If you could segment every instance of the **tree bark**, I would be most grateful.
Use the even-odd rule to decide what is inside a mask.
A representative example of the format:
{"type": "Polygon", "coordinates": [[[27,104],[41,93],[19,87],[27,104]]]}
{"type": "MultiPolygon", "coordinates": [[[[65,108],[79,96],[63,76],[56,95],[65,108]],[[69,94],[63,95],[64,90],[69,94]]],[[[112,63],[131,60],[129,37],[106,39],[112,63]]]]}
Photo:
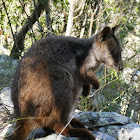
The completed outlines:
{"type": "Polygon", "coordinates": [[[50,14],[49,1],[50,0],[47,0],[45,6],[46,19],[46,23],[48,30],[48,31],[47,35],[51,35],[52,33],[51,23],[50,14]]]}
{"type": "Polygon", "coordinates": [[[66,32],[67,22],[67,17],[66,13],[65,4],[63,0],[61,0],[61,5],[63,13],[63,20],[62,25],[63,31],[61,32],[66,32]]]}
{"type": "Polygon", "coordinates": [[[72,31],[73,21],[74,14],[75,4],[75,0],[70,0],[70,7],[68,19],[66,31],[65,35],[68,36],[70,36],[72,31]]]}
{"type": "Polygon", "coordinates": [[[26,22],[20,31],[16,34],[15,35],[14,44],[12,49],[11,52],[10,56],[16,59],[20,59],[18,58],[20,57],[22,52],[24,49],[24,42],[25,36],[29,29],[32,28],[33,25],[37,20],[40,16],[42,11],[43,9],[44,11],[44,4],[40,2],[39,2],[34,10],[32,14],[26,21],[26,22]]]}

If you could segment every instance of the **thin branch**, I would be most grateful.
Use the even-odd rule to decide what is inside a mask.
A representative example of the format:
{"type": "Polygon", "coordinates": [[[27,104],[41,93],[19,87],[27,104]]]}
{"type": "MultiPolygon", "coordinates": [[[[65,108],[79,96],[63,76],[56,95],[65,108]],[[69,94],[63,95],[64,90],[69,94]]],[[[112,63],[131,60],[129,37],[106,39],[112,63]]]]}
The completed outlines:
{"type": "MultiPolygon", "coordinates": [[[[132,14],[132,11],[136,2],[136,0],[133,0],[133,2],[129,12],[130,13],[132,14]]],[[[129,21],[130,17],[130,15],[127,20],[127,23],[129,21]]]]}
{"type": "Polygon", "coordinates": [[[50,14],[49,1],[47,0],[45,4],[45,8],[46,18],[46,23],[48,30],[48,35],[51,35],[52,33],[51,22],[50,18],[50,14]]]}
{"type": "Polygon", "coordinates": [[[85,27],[87,18],[87,14],[85,14],[85,17],[83,23],[83,27],[82,25],[83,29],[82,27],[80,34],[80,38],[82,38],[85,30],[85,27]]]}
{"type": "Polygon", "coordinates": [[[80,13],[75,17],[72,19],[75,19],[82,15],[84,9],[85,3],[85,1],[82,5],[80,13]]]}
{"type": "Polygon", "coordinates": [[[102,89],[103,88],[117,80],[119,79],[117,78],[113,80],[104,85],[91,94],[89,97],[93,97],[95,93],[102,89]]]}
{"type": "Polygon", "coordinates": [[[93,22],[94,14],[91,9],[91,17],[89,30],[89,37],[91,37],[92,33],[93,22]]]}
{"type": "Polygon", "coordinates": [[[98,20],[97,21],[97,25],[95,33],[97,33],[99,29],[101,17],[102,14],[100,13],[102,13],[100,9],[101,9],[102,0],[99,2],[99,4],[97,12],[99,13],[98,20]],[[99,11],[100,12],[98,12],[98,11],[99,11]]]}
{"type": "Polygon", "coordinates": [[[21,0],[19,0],[19,1],[22,6],[23,13],[24,11],[27,17],[29,17],[27,13],[24,8],[25,7],[23,3],[22,4],[21,0]]]}
{"type": "Polygon", "coordinates": [[[73,115],[71,118],[62,130],[59,134],[58,136],[61,135],[66,128],[70,123],[74,117],[73,115]]]}
{"type": "Polygon", "coordinates": [[[3,0],[2,1],[3,5],[7,16],[9,25],[10,27],[13,38],[14,41],[15,39],[14,32],[13,31],[11,22],[7,11],[6,6],[3,0]]]}
{"type": "Polygon", "coordinates": [[[82,0],[81,2],[80,0],[80,5],[79,6],[75,11],[75,13],[81,10],[82,6],[84,5],[86,0],[82,0]]]}

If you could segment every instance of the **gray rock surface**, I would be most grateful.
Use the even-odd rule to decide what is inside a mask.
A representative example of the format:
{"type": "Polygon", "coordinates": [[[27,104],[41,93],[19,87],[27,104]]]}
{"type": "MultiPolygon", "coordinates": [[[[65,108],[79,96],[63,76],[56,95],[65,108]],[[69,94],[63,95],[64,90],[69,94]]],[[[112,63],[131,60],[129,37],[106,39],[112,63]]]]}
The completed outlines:
{"type": "MultiPolygon", "coordinates": [[[[133,123],[130,118],[116,113],[114,112],[92,112],[88,111],[86,112],[82,112],[74,114],[75,117],[83,123],[86,127],[88,129],[96,136],[96,140],[136,140],[140,140],[140,125],[133,123]]],[[[46,133],[41,129],[37,129],[31,133],[28,137],[27,140],[35,139],[36,140],[78,140],[78,138],[66,137],[62,135],[57,134],[57,133],[47,136],[46,137],[46,133]]],[[[0,136],[3,137],[6,135],[10,135],[12,131],[13,127],[12,125],[9,125],[9,130],[6,126],[5,131],[1,133],[0,136]]]]}
{"type": "Polygon", "coordinates": [[[17,60],[13,59],[10,57],[6,55],[2,54],[0,54],[0,89],[4,88],[6,86],[10,86],[11,82],[12,79],[15,72],[16,67],[18,62],[17,60]]]}
{"type": "Polygon", "coordinates": [[[14,132],[13,129],[14,131],[13,124],[8,124],[3,130],[0,134],[0,140],[3,140],[5,136],[12,134],[14,132]]]}
{"type": "Polygon", "coordinates": [[[129,124],[127,124],[121,127],[123,128],[119,129],[118,134],[118,139],[121,140],[131,140],[129,139],[136,140],[140,140],[140,125],[133,123],[129,124]]]}

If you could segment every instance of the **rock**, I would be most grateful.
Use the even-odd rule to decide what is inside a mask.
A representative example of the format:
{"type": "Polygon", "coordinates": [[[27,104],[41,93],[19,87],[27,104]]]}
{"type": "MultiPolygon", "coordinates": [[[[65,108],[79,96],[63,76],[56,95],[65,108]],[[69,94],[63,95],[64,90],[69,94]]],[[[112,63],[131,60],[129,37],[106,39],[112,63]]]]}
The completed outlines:
{"type": "Polygon", "coordinates": [[[117,140],[117,139],[113,137],[108,135],[109,134],[105,134],[100,132],[93,132],[94,136],[96,136],[96,140],[117,140]]]}
{"type": "Polygon", "coordinates": [[[12,124],[8,124],[3,130],[0,134],[0,140],[1,140],[5,139],[3,138],[10,135],[15,131],[13,131],[14,129],[12,124]]]}
{"type": "Polygon", "coordinates": [[[15,72],[16,67],[18,62],[17,60],[13,59],[10,57],[6,55],[2,54],[0,54],[0,89],[4,88],[6,86],[10,86],[13,76],[15,72]]]}
{"type": "Polygon", "coordinates": [[[69,138],[62,135],[53,134],[46,137],[42,138],[38,138],[34,140],[79,140],[79,138],[73,138],[75,137],[71,138],[73,137],[70,138],[69,136],[69,138]]]}
{"type": "MultiPolygon", "coordinates": [[[[47,137],[34,139],[37,140],[79,140],[79,138],[75,137],[66,137],[62,135],[54,134],[48,136],[47,137]]],[[[99,132],[92,132],[95,137],[96,135],[96,140],[118,140],[116,139],[115,138],[103,133],[99,132]]]]}
{"type": "Polygon", "coordinates": [[[8,87],[6,87],[1,90],[0,98],[2,102],[5,106],[10,112],[12,114],[14,112],[13,108],[13,104],[11,100],[11,89],[8,87]]]}
{"type": "Polygon", "coordinates": [[[43,140],[43,137],[46,137],[46,133],[41,127],[40,129],[36,129],[31,132],[27,138],[29,140],[35,139],[38,138],[36,139],[42,138],[43,140]]]}
{"type": "Polygon", "coordinates": [[[99,121],[99,118],[97,114],[89,111],[85,111],[87,112],[83,112],[76,114],[74,114],[74,117],[78,119],[81,123],[83,123],[86,128],[94,130],[93,129],[93,128],[95,124],[95,123],[99,121]]]}
{"type": "MultiPolygon", "coordinates": [[[[86,112],[82,112],[74,114],[74,116],[84,124],[91,132],[92,133],[96,136],[96,140],[131,140],[129,139],[135,140],[139,140],[140,136],[140,125],[133,123],[131,119],[128,117],[118,114],[114,112],[92,112],[88,111],[86,112]]],[[[70,137],[66,137],[62,135],[58,135],[57,133],[46,136],[46,133],[42,130],[44,129],[37,129],[31,133],[30,134],[27,139],[29,140],[33,139],[38,140],[78,140],[78,138],[70,137]],[[42,137],[44,138],[39,138],[42,137]]],[[[6,132],[2,132],[2,134],[6,134],[6,132]]],[[[7,128],[6,130],[8,131],[7,128]]],[[[11,127],[10,128],[11,130],[11,127]]]]}
{"type": "Polygon", "coordinates": [[[140,140],[137,138],[140,138],[140,125],[138,125],[132,122],[132,120],[128,117],[124,116],[114,112],[81,112],[83,113],[76,114],[75,117],[81,121],[85,126],[86,124],[87,129],[94,129],[98,132],[105,134],[107,134],[115,139],[124,140],[129,140],[130,137],[133,140],[140,140]],[[130,136],[126,135],[129,133],[130,136]],[[126,139],[123,139],[124,138],[126,139]]]}
{"type": "Polygon", "coordinates": [[[118,140],[131,140],[129,139],[134,140],[140,140],[140,125],[133,123],[132,124],[128,124],[124,126],[121,126],[123,127],[119,130],[118,135],[118,140]]]}
{"type": "Polygon", "coordinates": [[[114,112],[95,112],[85,111],[87,112],[82,112],[78,114],[73,115],[79,120],[85,125],[86,125],[88,129],[94,129],[93,126],[96,127],[98,126],[99,127],[115,124],[121,124],[119,125],[126,124],[132,122],[130,118],[119,114],[114,112]]]}

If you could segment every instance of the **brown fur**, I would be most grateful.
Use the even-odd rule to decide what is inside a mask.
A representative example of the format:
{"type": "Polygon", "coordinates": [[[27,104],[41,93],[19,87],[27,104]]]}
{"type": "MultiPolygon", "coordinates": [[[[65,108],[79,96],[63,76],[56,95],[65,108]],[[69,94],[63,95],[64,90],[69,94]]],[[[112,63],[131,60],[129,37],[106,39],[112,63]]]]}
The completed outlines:
{"type": "MultiPolygon", "coordinates": [[[[60,133],[70,119],[69,116],[73,108],[75,102],[81,91],[83,86],[83,96],[87,96],[89,93],[90,84],[94,86],[94,88],[99,88],[99,84],[98,80],[95,76],[94,73],[102,62],[116,69],[120,70],[122,69],[121,50],[120,44],[114,34],[113,28],[106,27],[100,32],[91,38],[85,39],[80,39],[68,37],[58,36],[47,37],[42,39],[30,48],[25,55],[21,60],[18,66],[14,79],[12,83],[12,99],[14,106],[15,114],[16,118],[22,118],[17,122],[15,131],[10,139],[13,140],[24,140],[27,135],[35,128],[42,127],[48,131],[52,130],[56,131],[60,133]]],[[[84,140],[94,140],[95,138],[89,131],[84,128],[80,122],[73,120],[69,126],[62,132],[62,135],[79,137],[84,140]],[[73,124],[77,122],[76,126],[73,124]]]]}

